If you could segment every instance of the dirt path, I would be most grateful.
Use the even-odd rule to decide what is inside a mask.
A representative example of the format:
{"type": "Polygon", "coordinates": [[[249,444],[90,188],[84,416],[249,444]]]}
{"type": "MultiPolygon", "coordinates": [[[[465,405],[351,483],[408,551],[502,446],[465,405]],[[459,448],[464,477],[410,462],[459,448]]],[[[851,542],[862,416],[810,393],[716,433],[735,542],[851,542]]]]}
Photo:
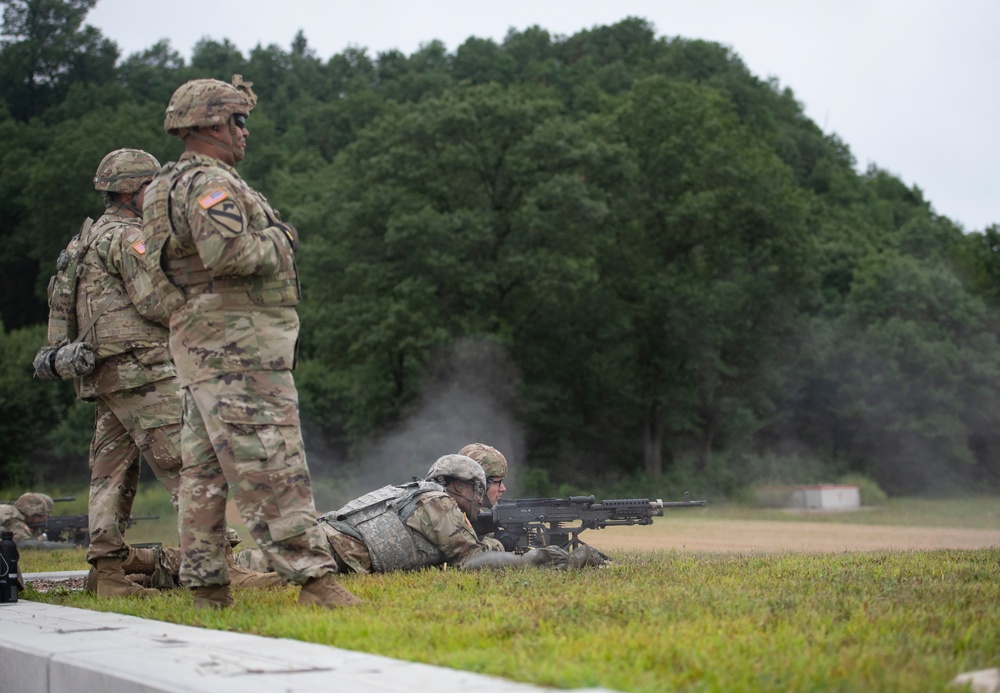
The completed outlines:
{"type": "Polygon", "coordinates": [[[781,551],[818,552],[863,551],[885,549],[903,550],[952,548],[961,549],[1000,547],[1000,530],[904,527],[810,522],[739,521],[722,520],[686,520],[670,522],[660,522],[651,526],[611,527],[601,530],[587,530],[581,537],[597,549],[669,549],[724,552],[733,551],[777,552],[781,551]]]}

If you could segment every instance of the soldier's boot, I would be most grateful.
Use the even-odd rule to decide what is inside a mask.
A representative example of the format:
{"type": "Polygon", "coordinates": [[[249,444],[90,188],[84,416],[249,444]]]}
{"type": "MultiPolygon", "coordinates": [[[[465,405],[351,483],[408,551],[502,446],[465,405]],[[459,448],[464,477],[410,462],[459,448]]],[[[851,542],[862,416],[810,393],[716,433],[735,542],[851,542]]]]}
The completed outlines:
{"type": "Polygon", "coordinates": [[[123,562],[123,570],[128,575],[139,575],[148,576],[148,581],[151,586],[160,589],[172,589],[179,584],[179,549],[159,546],[151,548],[137,548],[130,546],[128,555],[123,562]]]}
{"type": "Polygon", "coordinates": [[[227,545],[225,552],[231,587],[272,587],[287,584],[274,572],[262,573],[245,568],[236,563],[232,547],[227,545]]]}
{"type": "Polygon", "coordinates": [[[340,584],[334,573],[328,573],[320,577],[312,578],[302,585],[298,601],[299,605],[316,605],[331,609],[364,603],[363,601],[352,594],[340,584]]]}
{"type": "MultiPolygon", "coordinates": [[[[122,562],[122,570],[127,575],[143,574],[152,575],[157,567],[157,559],[156,550],[147,548],[139,549],[129,546],[127,556],[122,562]]],[[[91,567],[86,579],[84,588],[86,592],[92,593],[97,591],[98,583],[98,573],[96,567],[91,567]]]]}
{"type": "Polygon", "coordinates": [[[129,546],[128,554],[122,562],[123,571],[127,574],[152,574],[156,568],[158,563],[157,550],[152,548],[137,548],[129,546]]]}
{"type": "Polygon", "coordinates": [[[84,591],[90,593],[96,593],[98,581],[98,575],[96,567],[91,566],[85,580],[84,591]]]}
{"type": "Polygon", "coordinates": [[[234,602],[228,585],[210,585],[206,586],[200,586],[193,588],[194,596],[194,607],[202,609],[224,609],[232,606],[234,602]]]}
{"type": "Polygon", "coordinates": [[[159,594],[158,590],[143,587],[135,584],[127,578],[122,567],[122,559],[113,557],[105,557],[96,560],[96,592],[99,597],[132,596],[149,596],[159,594]]]}
{"type": "Polygon", "coordinates": [[[234,563],[229,563],[229,573],[231,585],[235,587],[250,587],[255,588],[280,586],[286,584],[284,580],[275,572],[262,573],[246,569],[234,563]]]}

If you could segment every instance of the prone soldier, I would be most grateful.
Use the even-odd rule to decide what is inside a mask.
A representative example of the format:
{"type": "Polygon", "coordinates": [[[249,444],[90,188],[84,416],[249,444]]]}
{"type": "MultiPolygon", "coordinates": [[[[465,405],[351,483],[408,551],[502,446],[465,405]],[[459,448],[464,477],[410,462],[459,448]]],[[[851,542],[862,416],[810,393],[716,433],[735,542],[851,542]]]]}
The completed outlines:
{"type": "Polygon", "coordinates": [[[0,530],[12,532],[14,541],[22,544],[28,541],[42,541],[46,540],[44,525],[54,506],[53,498],[45,494],[29,492],[21,495],[11,504],[5,503],[0,505],[0,530]]]}
{"type": "MultiPolygon", "coordinates": [[[[428,471],[424,480],[382,487],[350,502],[341,508],[321,516],[320,521],[341,573],[360,573],[407,571],[449,564],[465,569],[529,566],[567,567],[569,554],[559,546],[534,549],[522,555],[504,553],[504,545],[492,538],[478,538],[469,521],[478,516],[486,495],[486,475],[478,463],[465,455],[451,454],[439,458],[428,471]]],[[[236,558],[238,563],[263,570],[260,553],[247,549],[236,558]]]]}
{"type": "Polygon", "coordinates": [[[496,504],[502,495],[507,490],[504,481],[509,471],[508,463],[504,455],[494,447],[481,443],[472,443],[463,447],[458,454],[467,456],[480,464],[485,472],[487,485],[486,496],[490,508],[496,504]]]}

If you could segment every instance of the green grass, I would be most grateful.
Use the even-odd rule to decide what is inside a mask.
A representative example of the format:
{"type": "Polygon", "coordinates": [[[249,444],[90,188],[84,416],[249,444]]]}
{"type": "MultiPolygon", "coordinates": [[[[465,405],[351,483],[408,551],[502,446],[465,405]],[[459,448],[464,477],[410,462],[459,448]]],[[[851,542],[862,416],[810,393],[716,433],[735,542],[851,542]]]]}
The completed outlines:
{"type": "Polygon", "coordinates": [[[602,687],[623,691],[877,690],[882,691],[941,690],[958,672],[1000,666],[1000,549],[965,551],[843,553],[832,555],[773,555],[658,552],[611,552],[616,562],[607,568],[567,572],[516,570],[485,574],[451,570],[375,576],[344,576],[344,584],[367,603],[335,613],[296,606],[296,588],[236,591],[237,607],[222,613],[194,611],[189,592],[178,590],[145,600],[100,600],[82,593],[26,591],[28,599],[205,627],[308,641],[559,687],[602,687]]]}
{"type": "MultiPolygon", "coordinates": [[[[824,554],[779,554],[611,551],[616,562],[607,568],[570,572],[520,570],[481,574],[453,570],[370,576],[344,576],[343,583],[367,603],[335,613],[296,606],[296,587],[236,592],[237,607],[222,613],[194,611],[189,592],[180,589],[145,600],[99,600],[89,595],[58,590],[44,594],[24,592],[27,599],[205,627],[296,639],[559,687],[603,687],[620,691],[891,691],[942,690],[957,673],[1000,665],[1000,548],[984,549],[824,554]]],[[[976,498],[957,501],[900,499],[878,509],[828,515],[755,510],[717,505],[691,511],[703,519],[849,522],[1000,529],[998,499],[976,498]]],[[[22,551],[25,572],[85,568],[85,551],[69,551],[22,551]]],[[[177,543],[172,519],[145,524],[151,540],[177,543]]]]}

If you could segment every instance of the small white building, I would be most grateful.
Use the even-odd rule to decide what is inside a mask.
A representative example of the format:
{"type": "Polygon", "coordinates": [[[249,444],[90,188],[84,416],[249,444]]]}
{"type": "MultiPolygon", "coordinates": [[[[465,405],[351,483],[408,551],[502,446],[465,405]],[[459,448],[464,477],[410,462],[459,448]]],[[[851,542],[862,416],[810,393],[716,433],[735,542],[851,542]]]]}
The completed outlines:
{"type": "Polygon", "coordinates": [[[821,485],[806,485],[789,487],[789,507],[794,508],[825,510],[847,510],[860,508],[860,487],[853,485],[819,484],[821,485]]]}

